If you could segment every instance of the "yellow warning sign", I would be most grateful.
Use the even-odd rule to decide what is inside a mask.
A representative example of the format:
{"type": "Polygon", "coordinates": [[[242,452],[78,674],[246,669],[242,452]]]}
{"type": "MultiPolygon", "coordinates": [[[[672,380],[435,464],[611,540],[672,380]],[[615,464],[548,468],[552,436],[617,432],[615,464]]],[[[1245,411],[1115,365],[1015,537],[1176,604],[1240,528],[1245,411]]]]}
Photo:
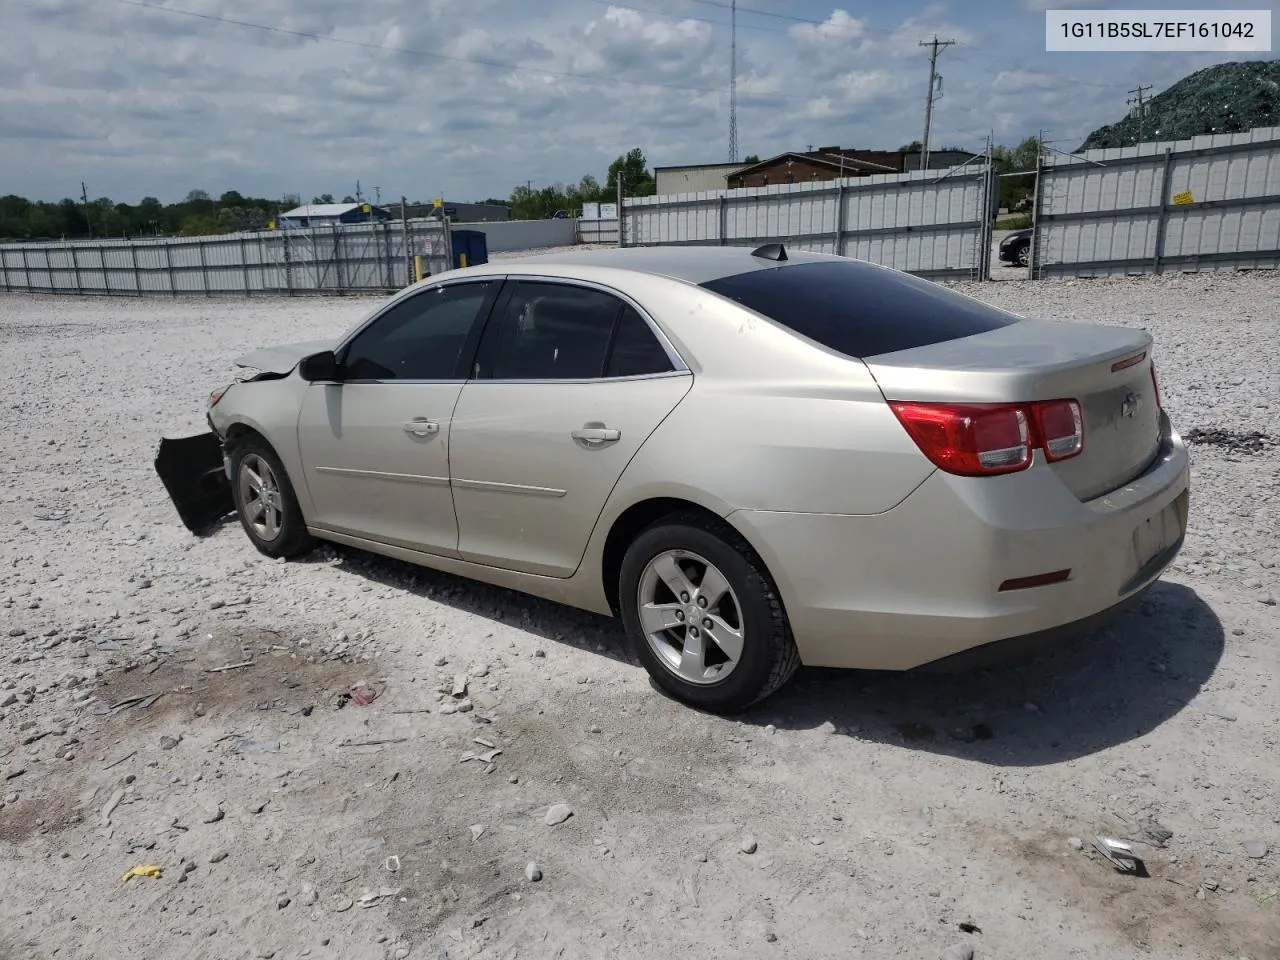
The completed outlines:
{"type": "Polygon", "coordinates": [[[437,208],[441,208],[443,204],[443,198],[437,198],[433,200],[433,207],[437,208]]]}
{"type": "Polygon", "coordinates": [[[1173,204],[1178,205],[1186,205],[1194,203],[1193,193],[1189,191],[1184,191],[1174,195],[1172,199],[1173,204]]]}

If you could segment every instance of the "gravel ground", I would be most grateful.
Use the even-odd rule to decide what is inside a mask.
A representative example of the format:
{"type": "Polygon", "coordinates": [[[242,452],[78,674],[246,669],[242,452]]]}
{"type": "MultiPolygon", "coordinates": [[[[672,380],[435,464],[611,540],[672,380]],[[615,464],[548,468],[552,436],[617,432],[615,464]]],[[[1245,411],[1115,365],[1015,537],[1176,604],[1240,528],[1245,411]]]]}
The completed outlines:
{"type": "Polygon", "coordinates": [[[1237,432],[1280,433],[1280,275],[1223,275],[983,285],[964,289],[1024,313],[1141,325],[1154,332],[1164,397],[1181,431],[1196,431],[1191,530],[1183,557],[1133,616],[1031,664],[958,678],[803,671],[784,693],[737,721],[702,716],[659,697],[627,657],[614,622],[345,549],[326,548],[299,562],[274,564],[253,551],[236,525],[199,539],[183,530],[150,465],[158,437],[201,430],[203,397],[227,380],[230,358],[259,345],[337,335],[371,305],[370,300],[119,300],[0,296],[6,451],[0,506],[0,600],[7,646],[0,678],[0,957],[408,957],[927,958],[966,943],[981,958],[1275,958],[1280,947],[1280,808],[1276,778],[1280,449],[1261,441],[1233,443],[1237,432]],[[1123,876],[1089,850],[1097,833],[1132,837],[1150,875],[1123,876]],[[367,705],[343,695],[360,682],[377,696],[367,705]],[[563,802],[573,814],[549,826],[547,808],[563,802]],[[162,876],[121,877],[145,864],[162,876]]]}

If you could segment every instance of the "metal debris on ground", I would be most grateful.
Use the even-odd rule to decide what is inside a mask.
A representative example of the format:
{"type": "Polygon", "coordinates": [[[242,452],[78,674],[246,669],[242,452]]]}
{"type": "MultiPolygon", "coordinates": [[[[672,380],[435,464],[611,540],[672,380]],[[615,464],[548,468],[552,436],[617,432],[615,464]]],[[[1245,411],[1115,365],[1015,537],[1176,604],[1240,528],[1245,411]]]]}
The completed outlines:
{"type": "Polygon", "coordinates": [[[1143,866],[1143,861],[1136,853],[1131,845],[1115,838],[1099,836],[1094,838],[1094,848],[1120,872],[1133,874],[1139,872],[1143,866]]]}

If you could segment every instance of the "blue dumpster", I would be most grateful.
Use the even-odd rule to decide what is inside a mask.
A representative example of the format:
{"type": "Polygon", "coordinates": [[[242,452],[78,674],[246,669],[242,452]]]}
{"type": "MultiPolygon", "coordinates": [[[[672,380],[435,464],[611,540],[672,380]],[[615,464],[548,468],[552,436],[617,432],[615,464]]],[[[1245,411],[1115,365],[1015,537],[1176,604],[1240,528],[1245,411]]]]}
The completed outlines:
{"type": "Polygon", "coordinates": [[[487,235],[480,230],[451,230],[452,241],[453,267],[472,266],[487,263],[488,259],[487,250],[487,235]]]}

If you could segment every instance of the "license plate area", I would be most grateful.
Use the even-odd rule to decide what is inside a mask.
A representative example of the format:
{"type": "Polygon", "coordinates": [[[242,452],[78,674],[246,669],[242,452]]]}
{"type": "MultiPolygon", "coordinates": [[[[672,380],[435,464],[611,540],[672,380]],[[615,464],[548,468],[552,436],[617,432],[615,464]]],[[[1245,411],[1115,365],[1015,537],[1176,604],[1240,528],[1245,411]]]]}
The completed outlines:
{"type": "Polygon", "coordinates": [[[1133,534],[1133,547],[1136,569],[1141,570],[1184,536],[1187,511],[1186,494],[1184,493],[1158,513],[1139,524],[1133,534]]]}

